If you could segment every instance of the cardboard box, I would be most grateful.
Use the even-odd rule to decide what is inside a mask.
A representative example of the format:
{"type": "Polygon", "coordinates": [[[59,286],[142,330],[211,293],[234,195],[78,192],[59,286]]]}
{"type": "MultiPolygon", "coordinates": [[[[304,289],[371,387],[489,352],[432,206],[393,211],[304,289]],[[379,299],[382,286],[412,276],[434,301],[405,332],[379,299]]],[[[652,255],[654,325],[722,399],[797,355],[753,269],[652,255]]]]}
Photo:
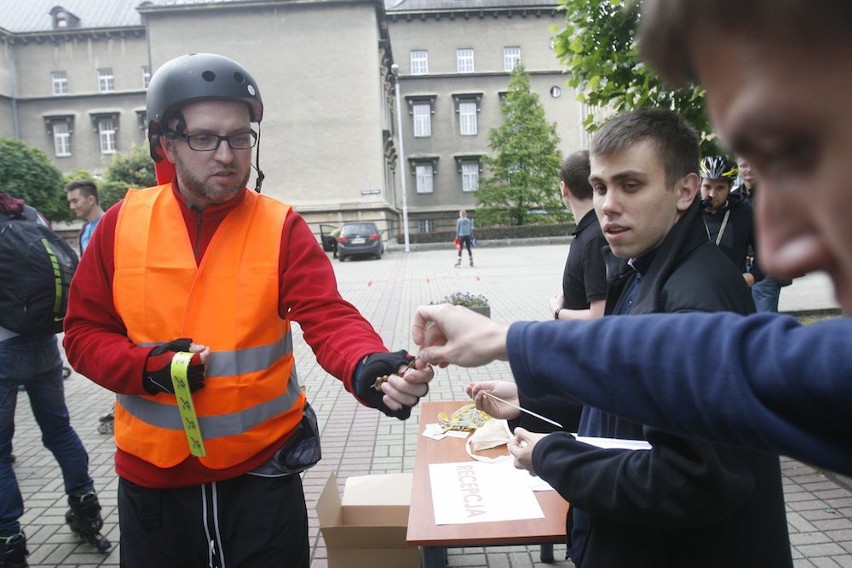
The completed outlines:
{"type": "Polygon", "coordinates": [[[342,498],[338,491],[336,477],[331,474],[317,502],[316,507],[322,533],[326,544],[329,568],[421,568],[419,548],[406,546],[406,538],[413,474],[404,473],[353,477],[348,477],[342,498]]]}

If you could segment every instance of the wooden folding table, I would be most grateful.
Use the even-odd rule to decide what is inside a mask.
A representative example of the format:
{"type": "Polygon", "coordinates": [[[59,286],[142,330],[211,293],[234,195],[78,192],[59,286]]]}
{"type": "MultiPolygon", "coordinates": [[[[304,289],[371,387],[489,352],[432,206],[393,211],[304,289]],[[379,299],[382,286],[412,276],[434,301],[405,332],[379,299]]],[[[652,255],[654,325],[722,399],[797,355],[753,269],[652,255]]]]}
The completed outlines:
{"type": "MultiPolygon", "coordinates": [[[[486,546],[536,544],[541,544],[541,561],[553,562],[553,544],[566,542],[566,518],[568,503],[555,491],[535,492],[545,517],[540,519],[447,525],[436,525],[429,474],[429,464],[471,461],[466,452],[464,439],[448,438],[438,441],[421,435],[427,424],[437,422],[439,412],[445,412],[448,416],[469,400],[448,402],[428,402],[422,404],[410,509],[407,533],[407,544],[411,546],[421,546],[422,568],[443,568],[446,563],[446,552],[448,548],[469,546],[486,546]]],[[[504,446],[476,453],[488,456],[494,456],[507,453],[504,446]]]]}

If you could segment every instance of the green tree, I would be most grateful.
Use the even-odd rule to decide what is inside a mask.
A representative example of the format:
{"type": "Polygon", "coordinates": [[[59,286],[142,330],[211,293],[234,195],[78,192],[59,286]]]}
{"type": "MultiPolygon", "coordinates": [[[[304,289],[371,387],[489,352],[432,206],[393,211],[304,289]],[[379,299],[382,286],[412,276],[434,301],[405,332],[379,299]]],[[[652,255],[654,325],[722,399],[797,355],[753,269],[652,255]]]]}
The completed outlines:
{"type": "Polygon", "coordinates": [[[537,94],[530,91],[530,78],[520,64],[511,74],[508,92],[501,105],[505,120],[500,126],[489,132],[489,146],[495,155],[482,157],[488,173],[481,181],[477,196],[476,220],[478,225],[521,225],[543,222],[547,223],[564,222],[570,217],[563,205],[558,189],[559,172],[562,159],[556,125],[547,123],[543,107],[537,94]]]}
{"type": "Polygon", "coordinates": [[[25,200],[27,204],[36,208],[46,217],[52,221],[70,220],[74,215],[68,208],[63,189],[64,179],[61,173],[42,151],[27,145],[18,139],[0,138],[0,190],[25,200]]]}
{"type": "Polygon", "coordinates": [[[116,155],[105,171],[105,179],[98,190],[102,207],[106,210],[118,201],[123,198],[128,188],[146,188],[156,185],[156,177],[154,163],[149,153],[148,144],[141,146],[135,146],[129,152],[116,155]]]}
{"type": "Polygon", "coordinates": [[[97,184],[98,180],[90,171],[84,168],[79,167],[73,169],[73,170],[64,174],[64,177],[66,184],[73,181],[82,180],[86,180],[94,182],[97,184]]]}
{"type": "MultiPolygon", "coordinates": [[[[702,154],[707,155],[719,153],[718,143],[711,127],[705,110],[703,89],[696,87],[673,90],[664,85],[660,78],[639,59],[635,39],[641,8],[641,0],[559,0],[566,17],[565,27],[560,30],[554,26],[554,51],[569,73],[568,84],[578,91],[578,100],[590,106],[610,109],[619,112],[650,106],[669,108],[678,112],[695,128],[701,138],[702,154]]],[[[603,120],[589,113],[584,119],[584,128],[593,133],[603,120]]]]}

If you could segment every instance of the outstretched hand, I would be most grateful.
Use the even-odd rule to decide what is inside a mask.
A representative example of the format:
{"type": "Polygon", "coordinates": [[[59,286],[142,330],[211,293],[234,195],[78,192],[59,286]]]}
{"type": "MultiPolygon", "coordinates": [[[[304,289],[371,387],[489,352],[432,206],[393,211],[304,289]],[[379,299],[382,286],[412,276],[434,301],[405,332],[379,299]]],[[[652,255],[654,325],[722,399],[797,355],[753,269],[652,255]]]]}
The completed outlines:
{"type": "Polygon", "coordinates": [[[380,385],[380,391],[384,394],[383,401],[386,406],[393,410],[398,411],[404,408],[416,406],[420,399],[428,394],[428,384],[434,377],[434,371],[432,367],[418,358],[411,367],[401,367],[396,374],[388,376],[387,381],[380,385]]]}
{"type": "Polygon", "coordinates": [[[475,367],[484,365],[496,360],[507,360],[506,341],[508,325],[499,323],[465,308],[448,304],[420,306],[416,311],[412,331],[413,341],[421,348],[417,358],[429,363],[443,367],[452,364],[467,367],[475,367]]]}
{"type": "Polygon", "coordinates": [[[378,409],[387,415],[404,421],[410,416],[411,410],[428,391],[428,383],[435,376],[431,366],[409,354],[404,349],[396,352],[375,353],[367,356],[355,380],[355,394],[364,404],[378,409]]]}

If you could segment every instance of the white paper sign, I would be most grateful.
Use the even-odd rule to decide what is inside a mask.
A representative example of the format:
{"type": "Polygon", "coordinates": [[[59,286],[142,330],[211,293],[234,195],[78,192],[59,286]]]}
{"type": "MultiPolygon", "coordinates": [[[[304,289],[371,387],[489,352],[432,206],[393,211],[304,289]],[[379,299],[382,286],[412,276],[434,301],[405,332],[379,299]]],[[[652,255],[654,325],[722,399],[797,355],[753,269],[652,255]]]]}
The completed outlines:
{"type": "Polygon", "coordinates": [[[611,438],[593,437],[587,437],[575,435],[577,441],[585,443],[604,449],[648,450],[652,449],[651,446],[646,440],[638,440],[611,438]]]}
{"type": "Polygon", "coordinates": [[[511,463],[493,464],[478,462],[460,462],[458,463],[430,464],[429,471],[436,525],[473,523],[543,518],[544,514],[529,484],[518,482],[518,472],[511,463]]]}

